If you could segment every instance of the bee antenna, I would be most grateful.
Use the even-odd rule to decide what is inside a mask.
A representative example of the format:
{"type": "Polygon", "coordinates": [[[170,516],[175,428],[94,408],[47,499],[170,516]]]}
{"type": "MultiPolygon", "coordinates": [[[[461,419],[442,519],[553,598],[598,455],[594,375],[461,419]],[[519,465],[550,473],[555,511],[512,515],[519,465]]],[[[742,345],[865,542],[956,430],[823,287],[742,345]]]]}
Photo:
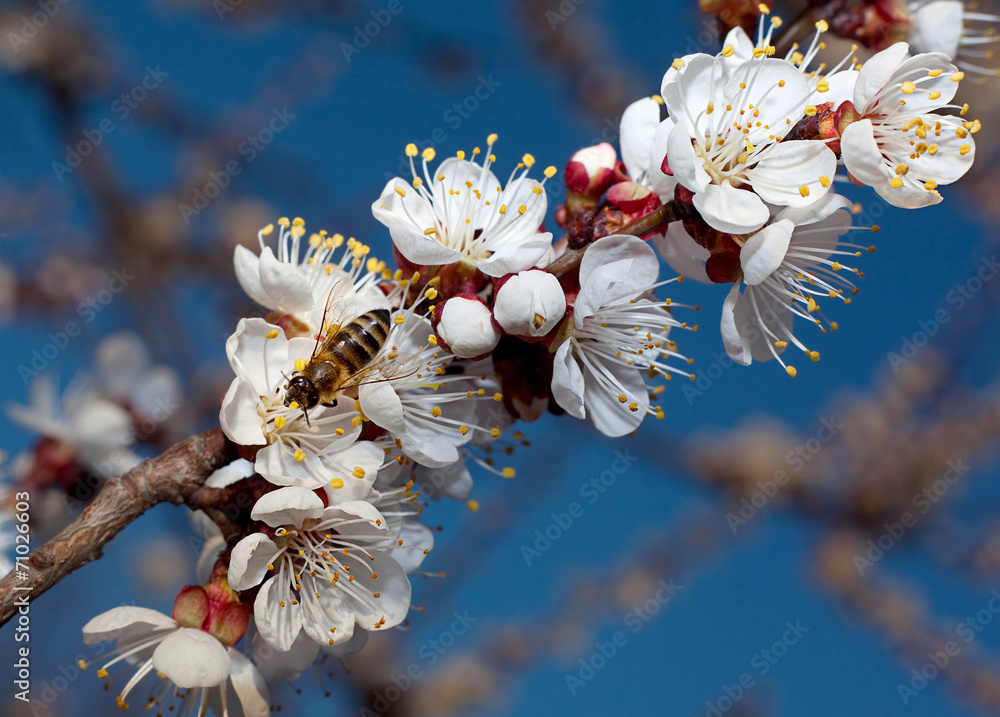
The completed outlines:
{"type": "Polygon", "coordinates": [[[306,409],[303,409],[303,414],[305,418],[307,424],[311,429],[311,422],[310,424],[308,413],[306,409]]]}

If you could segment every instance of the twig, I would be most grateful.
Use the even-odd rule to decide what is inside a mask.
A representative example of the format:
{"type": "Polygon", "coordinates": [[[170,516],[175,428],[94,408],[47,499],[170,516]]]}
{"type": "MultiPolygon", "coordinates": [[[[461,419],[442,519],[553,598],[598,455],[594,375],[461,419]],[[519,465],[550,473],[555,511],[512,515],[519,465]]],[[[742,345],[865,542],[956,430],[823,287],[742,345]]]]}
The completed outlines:
{"type": "MultiPolygon", "coordinates": [[[[625,234],[637,236],[644,236],[679,219],[676,213],[674,201],[669,201],[650,213],[616,231],[615,234],[625,234]]],[[[558,277],[564,276],[578,268],[587,249],[591,243],[579,249],[568,249],[547,268],[548,272],[558,277]]]]}
{"type": "Polygon", "coordinates": [[[216,428],[183,440],[159,456],[145,461],[124,475],[108,480],[94,500],[81,515],[55,537],[31,553],[26,561],[0,581],[0,627],[19,610],[15,602],[27,597],[29,601],[35,599],[73,571],[101,556],[104,545],[148,509],[161,502],[200,508],[216,504],[221,492],[204,486],[204,481],[216,470],[238,457],[235,446],[216,428]],[[26,580],[17,576],[27,574],[26,580]]]}

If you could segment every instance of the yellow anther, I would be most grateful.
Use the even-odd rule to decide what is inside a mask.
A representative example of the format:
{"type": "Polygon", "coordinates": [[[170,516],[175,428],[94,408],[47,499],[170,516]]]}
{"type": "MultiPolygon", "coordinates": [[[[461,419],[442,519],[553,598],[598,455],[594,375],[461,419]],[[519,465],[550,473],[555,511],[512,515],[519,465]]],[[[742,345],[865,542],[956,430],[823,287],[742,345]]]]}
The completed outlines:
{"type": "Polygon", "coordinates": [[[297,401],[292,401],[288,406],[289,408],[294,410],[299,408],[300,407],[297,401]]]}
{"type": "Polygon", "coordinates": [[[303,462],[305,458],[305,452],[301,449],[296,449],[294,454],[294,458],[296,462],[303,462]]]}
{"type": "Polygon", "coordinates": [[[274,420],[274,425],[275,429],[280,430],[284,428],[286,424],[286,420],[285,416],[277,416],[274,420]]]}
{"type": "Polygon", "coordinates": [[[525,166],[529,168],[535,164],[535,158],[529,153],[525,153],[522,158],[522,161],[525,166]]]}
{"type": "Polygon", "coordinates": [[[269,224],[261,230],[260,234],[267,236],[273,232],[274,228],[274,224],[269,224]]]}
{"type": "Polygon", "coordinates": [[[794,378],[797,374],[797,373],[796,369],[792,366],[786,366],[786,372],[789,376],[794,378]]]}
{"type": "Polygon", "coordinates": [[[501,433],[499,428],[494,427],[490,431],[490,433],[491,437],[495,439],[500,437],[501,433]]]}
{"type": "Polygon", "coordinates": [[[280,332],[276,329],[271,329],[266,336],[267,339],[274,339],[278,337],[279,333],[280,332]]]}
{"type": "Polygon", "coordinates": [[[897,176],[890,180],[890,187],[895,188],[901,188],[904,184],[903,179],[897,176]]]}
{"type": "Polygon", "coordinates": [[[810,191],[807,185],[801,185],[799,188],[799,192],[802,197],[806,197],[810,195],[810,191]]]}
{"type": "Polygon", "coordinates": [[[496,392],[498,393],[494,393],[493,397],[494,401],[498,402],[502,401],[503,398],[502,393],[496,392]]]}
{"type": "Polygon", "coordinates": [[[480,508],[479,502],[473,499],[469,499],[466,504],[467,508],[473,512],[477,512],[480,508]]]}
{"type": "Polygon", "coordinates": [[[294,365],[295,370],[300,372],[304,370],[307,364],[306,359],[300,358],[295,360],[294,365]]]}
{"type": "Polygon", "coordinates": [[[435,150],[430,147],[424,149],[421,155],[424,161],[431,161],[435,158],[436,154],[435,150]]]}
{"type": "Polygon", "coordinates": [[[469,430],[468,426],[460,426],[458,430],[462,436],[467,435],[467,434],[469,430]]]}
{"type": "Polygon", "coordinates": [[[510,467],[504,467],[501,472],[502,477],[507,478],[514,478],[516,474],[515,470],[510,467]]]}
{"type": "Polygon", "coordinates": [[[405,321],[405,317],[402,315],[397,315],[394,319],[394,323],[397,325],[401,325],[406,322],[405,321]]]}
{"type": "Polygon", "coordinates": [[[962,154],[963,156],[967,154],[971,151],[971,146],[966,144],[961,146],[959,151],[961,156],[962,154]]]}
{"type": "Polygon", "coordinates": [[[498,135],[496,133],[492,133],[488,135],[487,140],[487,144],[491,146],[495,144],[498,139],[498,135]]]}
{"type": "Polygon", "coordinates": [[[904,81],[900,87],[900,91],[906,94],[911,94],[916,90],[916,86],[913,82],[909,81],[904,81]]]}
{"type": "Polygon", "coordinates": [[[527,207],[526,205],[521,205],[518,207],[518,211],[520,215],[524,215],[526,213],[527,207]]]}
{"type": "Polygon", "coordinates": [[[418,149],[415,143],[408,143],[405,148],[405,152],[406,156],[411,157],[416,157],[418,154],[418,149]]]}
{"type": "Polygon", "coordinates": [[[808,354],[811,361],[816,362],[820,360],[820,353],[817,351],[809,351],[808,354]]]}
{"type": "Polygon", "coordinates": [[[344,485],[344,481],[340,478],[335,478],[330,481],[331,487],[335,489],[341,489],[344,485]]]}

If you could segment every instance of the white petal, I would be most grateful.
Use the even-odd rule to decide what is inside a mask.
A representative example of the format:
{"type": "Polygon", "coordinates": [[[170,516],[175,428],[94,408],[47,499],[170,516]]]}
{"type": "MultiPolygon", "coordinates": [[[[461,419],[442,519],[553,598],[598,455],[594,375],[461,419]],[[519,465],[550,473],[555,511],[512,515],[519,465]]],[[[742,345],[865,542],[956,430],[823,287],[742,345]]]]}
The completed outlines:
{"type": "Polygon", "coordinates": [[[704,161],[696,155],[689,132],[684,125],[676,124],[669,132],[667,140],[667,154],[671,171],[676,181],[683,186],[693,192],[702,192],[711,184],[711,178],[704,168],[704,161]]]}
{"type": "Polygon", "coordinates": [[[615,363],[596,361],[592,355],[591,360],[603,367],[604,372],[611,375],[620,385],[627,400],[623,404],[617,394],[600,384],[588,368],[585,372],[585,397],[587,417],[602,434],[611,437],[619,437],[627,434],[638,428],[645,416],[649,404],[648,391],[639,369],[615,363]],[[637,410],[633,411],[628,407],[633,402],[637,404],[637,410]]]}
{"type": "Polygon", "coordinates": [[[740,258],[745,280],[748,285],[755,285],[764,281],[780,266],[784,259],[788,249],[794,225],[785,219],[771,224],[750,237],[744,245],[740,253],[740,258]]]}
{"type": "Polygon", "coordinates": [[[259,268],[261,285],[268,298],[269,303],[264,305],[268,308],[280,310],[292,314],[307,314],[313,309],[313,299],[311,286],[307,279],[295,266],[278,260],[269,247],[265,247],[260,256],[259,268]]]}
{"type": "Polygon", "coordinates": [[[510,244],[499,247],[489,258],[476,261],[476,266],[483,274],[493,277],[499,277],[524,270],[537,265],[551,248],[552,237],[551,233],[532,233],[531,238],[518,244],[510,244]]]}
{"type": "Polygon", "coordinates": [[[782,206],[806,206],[815,202],[826,194],[837,169],[837,160],[835,155],[823,142],[807,140],[784,141],[770,148],[754,168],[745,173],[756,193],[766,202],[782,206]],[[805,195],[800,191],[801,187],[807,187],[805,195]],[[825,178],[825,187],[821,182],[821,178],[825,178]]]}
{"type": "Polygon", "coordinates": [[[749,346],[753,360],[764,362],[772,360],[776,354],[780,354],[786,349],[773,346],[776,340],[788,341],[789,333],[792,329],[794,316],[788,306],[773,299],[764,292],[755,287],[748,287],[736,303],[734,312],[736,324],[744,341],[749,346]]]}
{"type": "Polygon", "coordinates": [[[163,639],[152,655],[152,666],[181,688],[212,687],[221,685],[229,678],[231,663],[227,650],[218,639],[200,629],[190,628],[180,628],[163,639]]]}
{"type": "Polygon", "coordinates": [[[254,605],[254,622],[262,638],[271,646],[282,651],[290,650],[302,627],[302,603],[296,604],[286,601],[284,606],[280,606],[280,598],[276,595],[281,591],[277,583],[279,575],[265,581],[258,593],[254,605]]]}
{"type": "Polygon", "coordinates": [[[398,395],[389,382],[363,384],[359,389],[359,399],[362,412],[379,426],[398,436],[406,433],[406,425],[404,420],[402,404],[398,395]]]}
{"type": "Polygon", "coordinates": [[[226,436],[236,444],[246,446],[263,445],[267,442],[263,432],[261,419],[258,413],[259,398],[255,389],[242,378],[234,378],[224,398],[220,412],[220,425],[226,436]]]}
{"type": "Polygon", "coordinates": [[[938,52],[951,57],[956,57],[963,29],[963,15],[964,3],[959,0],[935,0],[918,5],[910,11],[911,28],[908,39],[915,52],[938,52]]]}
{"type": "Polygon", "coordinates": [[[854,92],[853,103],[859,112],[864,114],[868,108],[869,103],[874,99],[876,94],[886,86],[896,69],[907,56],[909,51],[907,43],[899,42],[869,58],[863,65],[858,76],[854,92]]]}
{"type": "Polygon", "coordinates": [[[735,362],[741,365],[750,365],[752,361],[752,355],[749,342],[737,324],[735,309],[737,301],[741,299],[739,282],[735,282],[724,301],[721,320],[721,335],[728,355],[735,362]]]}
{"type": "MultiPolygon", "coordinates": [[[[652,165],[650,150],[653,136],[660,122],[660,104],[648,96],[632,103],[625,110],[620,121],[620,139],[622,160],[632,180],[638,180],[641,175],[649,171],[652,165]]],[[[656,162],[657,167],[662,160],[661,156],[656,162]]]]}
{"type": "Polygon", "coordinates": [[[580,274],[581,293],[575,306],[589,316],[601,306],[605,306],[619,299],[630,296],[656,282],[659,270],[659,263],[654,250],[642,239],[629,235],[613,235],[600,239],[591,245],[581,261],[580,274]]]}
{"type": "Polygon", "coordinates": [[[259,267],[260,261],[259,256],[243,246],[237,246],[234,256],[235,273],[239,284],[250,298],[259,305],[266,306],[269,302],[269,298],[260,281],[259,267]]]}
{"type": "Polygon", "coordinates": [[[126,630],[135,629],[151,632],[158,629],[176,628],[178,623],[172,618],[153,609],[131,606],[120,606],[105,612],[91,619],[83,628],[83,636],[85,644],[95,644],[105,640],[120,640],[126,630]]]}
{"type": "Polygon", "coordinates": [[[571,341],[567,340],[558,349],[554,359],[554,363],[552,383],[552,395],[557,404],[571,415],[577,418],[582,419],[586,417],[584,402],[585,380],[579,365],[571,350],[571,341]]]}
{"type": "Polygon", "coordinates": [[[693,202],[705,221],[712,227],[725,233],[744,234],[757,230],[766,223],[770,214],[764,202],[753,192],[735,188],[726,182],[721,185],[710,184],[705,190],[694,195],[693,202]]]}
{"type": "Polygon", "coordinates": [[[269,693],[266,680],[249,659],[234,648],[227,649],[230,660],[230,674],[232,685],[237,695],[243,711],[243,717],[268,717],[270,713],[270,704],[269,693]]]}
{"type": "Polygon", "coordinates": [[[322,515],[324,507],[322,500],[313,492],[300,487],[290,486],[266,493],[257,501],[252,510],[251,517],[255,520],[262,521],[272,527],[291,526],[302,526],[306,520],[318,518],[322,515]]]}
{"type": "Polygon", "coordinates": [[[891,180],[892,174],[886,164],[874,135],[873,123],[869,120],[862,120],[852,123],[844,130],[841,139],[842,158],[847,169],[854,178],[866,185],[873,186],[891,180]]]}
{"type": "Polygon", "coordinates": [[[267,684],[295,680],[314,663],[319,651],[319,645],[308,636],[305,632],[301,632],[294,642],[291,649],[283,652],[275,650],[262,639],[259,634],[254,636],[252,653],[261,675],[267,684]]]}
{"type": "Polygon", "coordinates": [[[240,540],[233,549],[231,555],[228,576],[229,585],[235,590],[241,591],[246,590],[261,583],[268,572],[268,564],[278,552],[277,545],[268,537],[261,533],[254,533],[240,540]]]}
{"type": "Polygon", "coordinates": [[[703,283],[711,283],[705,269],[705,263],[710,255],[709,251],[694,241],[683,228],[682,222],[674,222],[669,225],[665,234],[654,236],[651,240],[654,245],[668,265],[677,273],[703,283]]]}
{"type": "Polygon", "coordinates": [[[438,242],[434,235],[425,235],[405,227],[390,227],[390,234],[394,245],[405,258],[416,265],[439,265],[452,263],[458,261],[461,257],[460,252],[445,246],[438,242]]]}

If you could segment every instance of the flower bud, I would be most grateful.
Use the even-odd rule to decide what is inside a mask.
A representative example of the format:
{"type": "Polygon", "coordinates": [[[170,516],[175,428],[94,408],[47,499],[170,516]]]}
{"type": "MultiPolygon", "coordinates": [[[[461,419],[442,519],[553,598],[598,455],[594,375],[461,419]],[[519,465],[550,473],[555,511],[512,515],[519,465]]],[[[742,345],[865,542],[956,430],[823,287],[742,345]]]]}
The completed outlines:
{"type": "Polygon", "coordinates": [[[475,294],[487,284],[489,280],[476,266],[474,262],[464,258],[451,264],[440,266],[437,272],[440,282],[437,287],[440,293],[446,298],[466,294],[475,294]]]}
{"type": "Polygon", "coordinates": [[[647,187],[638,183],[630,181],[622,181],[609,188],[607,192],[608,200],[627,215],[636,217],[632,221],[646,215],[660,206],[661,202],[657,194],[647,187]]]}
{"type": "Polygon", "coordinates": [[[440,344],[447,350],[461,358],[478,358],[489,354],[496,346],[501,336],[493,323],[491,311],[484,301],[476,295],[465,294],[453,297],[435,306],[432,322],[440,344]]]}
{"type": "Polygon", "coordinates": [[[569,192],[597,199],[612,184],[614,177],[614,170],[617,160],[616,151],[612,145],[606,142],[579,150],[572,155],[566,167],[564,174],[564,181],[569,192]]]}
{"type": "Polygon", "coordinates": [[[241,602],[239,594],[231,588],[225,575],[221,573],[221,569],[217,569],[205,589],[208,596],[210,608],[208,616],[201,626],[203,630],[210,633],[226,646],[235,645],[243,636],[249,624],[251,604],[241,602]]]}
{"type": "Polygon", "coordinates": [[[209,598],[204,588],[196,585],[183,586],[175,598],[172,612],[172,616],[181,626],[191,628],[201,628],[209,613],[209,598]]]}
{"type": "Polygon", "coordinates": [[[249,624],[250,605],[241,603],[238,593],[230,588],[225,577],[217,570],[212,579],[205,587],[194,585],[186,586],[180,590],[174,601],[172,616],[182,627],[200,629],[210,634],[226,646],[235,645],[243,636],[249,624]]]}
{"type": "Polygon", "coordinates": [[[557,278],[545,271],[533,269],[507,276],[499,283],[495,296],[493,316],[506,333],[519,336],[536,338],[544,336],[562,319],[566,310],[566,298],[557,278]]]}

